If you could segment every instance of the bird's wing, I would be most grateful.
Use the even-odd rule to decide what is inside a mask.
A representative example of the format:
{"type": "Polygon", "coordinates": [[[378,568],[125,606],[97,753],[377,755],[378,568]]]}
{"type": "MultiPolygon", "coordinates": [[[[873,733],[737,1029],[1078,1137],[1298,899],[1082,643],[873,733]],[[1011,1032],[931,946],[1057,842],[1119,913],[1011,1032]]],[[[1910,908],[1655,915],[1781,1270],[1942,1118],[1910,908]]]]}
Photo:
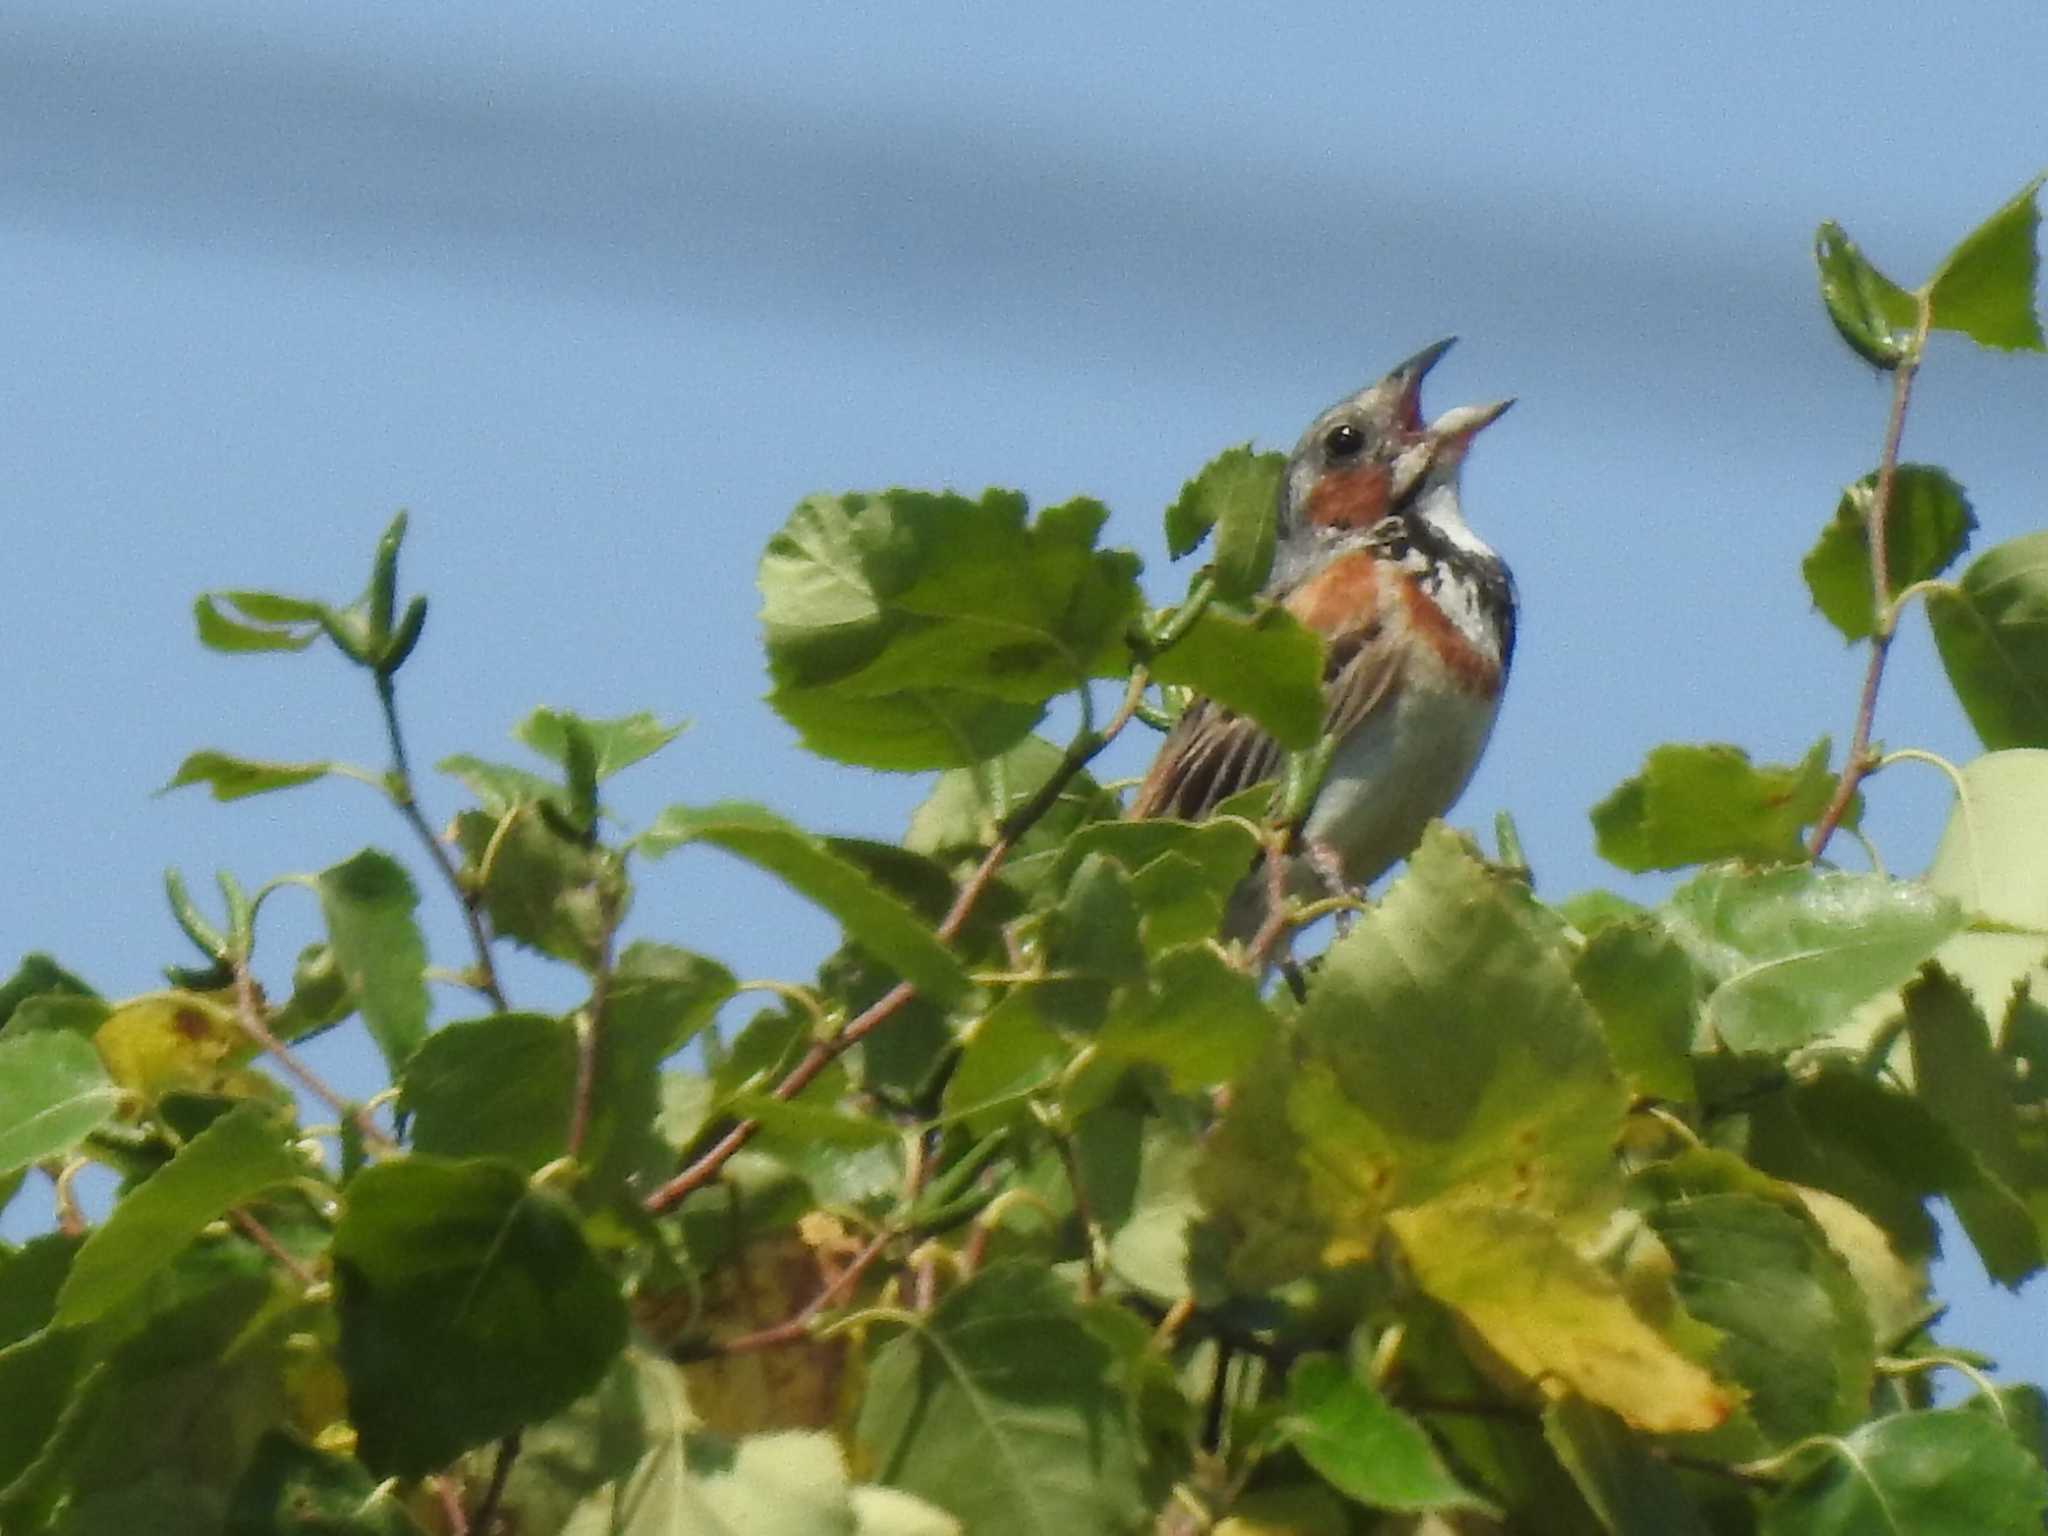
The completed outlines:
{"type": "MultiPolygon", "coordinates": [[[[1198,820],[1231,796],[1282,774],[1287,751],[1251,720],[1204,698],[1192,702],[1168,735],[1126,813],[1133,818],[1164,817],[1198,820]]],[[[1325,633],[1326,645],[1324,733],[1341,738],[1378,709],[1393,694],[1407,655],[1402,629],[1371,604],[1348,604],[1342,624],[1330,619],[1336,608],[1306,583],[1286,604],[1304,623],[1325,633]]]]}

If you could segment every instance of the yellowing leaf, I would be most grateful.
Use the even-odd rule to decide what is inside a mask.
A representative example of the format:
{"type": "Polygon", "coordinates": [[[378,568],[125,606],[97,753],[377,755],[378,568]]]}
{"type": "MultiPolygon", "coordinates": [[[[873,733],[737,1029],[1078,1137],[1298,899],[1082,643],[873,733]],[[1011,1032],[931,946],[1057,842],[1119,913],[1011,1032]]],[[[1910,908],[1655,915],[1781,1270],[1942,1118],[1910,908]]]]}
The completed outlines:
{"type": "Polygon", "coordinates": [[[236,1023],[232,1005],[223,996],[175,990],[145,995],[120,1003],[92,1036],[110,1077],[120,1086],[152,1101],[171,1091],[227,1092],[240,1096],[275,1096],[274,1084],[259,1074],[239,1067],[253,1050],[236,1023]]]}
{"type": "Polygon", "coordinates": [[[1552,1223],[1527,1210],[1446,1200],[1388,1214],[1420,1288],[1451,1308],[1506,1366],[1555,1396],[1561,1387],[1612,1410],[1633,1427],[1650,1433],[1701,1432],[1721,1425],[1735,1407],[1735,1397],[1634,1312],[1617,1282],[1571,1247],[1552,1223]]]}

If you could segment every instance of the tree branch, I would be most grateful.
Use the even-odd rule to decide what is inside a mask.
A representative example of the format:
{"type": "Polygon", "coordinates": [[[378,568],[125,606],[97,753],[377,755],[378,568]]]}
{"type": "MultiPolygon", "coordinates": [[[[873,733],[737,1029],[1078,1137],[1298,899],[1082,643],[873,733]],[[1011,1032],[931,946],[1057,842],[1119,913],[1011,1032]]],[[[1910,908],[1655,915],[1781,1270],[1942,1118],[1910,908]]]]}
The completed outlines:
{"type": "Polygon", "coordinates": [[[1834,795],[1814,828],[1808,847],[1809,858],[1818,862],[1848,809],[1862,781],[1875,765],[1870,743],[1878,695],[1890,647],[1897,628],[1898,608],[1891,595],[1887,544],[1888,518],[1907,409],[1928,329],[1929,309],[1923,296],[1915,337],[1894,373],[1894,386],[1877,480],[1866,517],[1866,534],[1872,579],[1874,630],[1852,738],[1834,795]]]}
{"type": "MultiPolygon", "coordinates": [[[[1016,814],[1005,818],[983,860],[961,886],[935,934],[943,944],[954,940],[1020,838],[1055,805],[1073,779],[1110,744],[1134,715],[1147,678],[1141,668],[1134,672],[1120,707],[1100,731],[1083,728],[1049,778],[1016,814]]],[[[899,982],[830,1038],[816,1042],[771,1092],[772,1097],[785,1102],[797,1096],[832,1062],[893,1017],[918,994],[914,983],[899,982]]],[[[718,1176],[724,1165],[760,1131],[759,1121],[749,1118],[741,1120],[673,1179],[648,1195],[643,1206],[653,1214],[664,1213],[718,1176]]]]}

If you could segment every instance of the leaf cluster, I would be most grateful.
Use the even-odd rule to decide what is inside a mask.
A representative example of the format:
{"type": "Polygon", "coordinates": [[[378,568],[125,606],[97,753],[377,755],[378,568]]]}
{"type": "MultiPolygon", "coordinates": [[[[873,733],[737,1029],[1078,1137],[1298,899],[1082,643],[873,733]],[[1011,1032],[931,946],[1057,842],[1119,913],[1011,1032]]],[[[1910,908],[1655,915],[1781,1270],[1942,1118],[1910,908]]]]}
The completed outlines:
{"type": "Polygon", "coordinates": [[[1178,602],[1153,609],[1098,504],[896,490],[807,499],[768,545],[759,570],[771,704],[809,749],[849,766],[936,774],[900,843],[824,834],[756,803],[677,803],[635,829],[606,807],[606,783],[672,745],[680,725],[538,709],[515,730],[530,763],[453,754],[437,766],[469,799],[440,830],[425,819],[397,702],[427,604],[398,598],[399,519],[353,605],[237,589],[199,599],[199,639],[221,652],[298,652],[325,640],[368,676],[391,754],[381,767],[194,752],[172,777],[230,800],[344,777],[370,787],[418,844],[414,867],[382,847],[250,889],[222,873],[216,914],[172,871],[169,914],[192,949],[150,994],[110,999],[50,957],[31,954],[0,989],[0,1202],[48,1191],[51,1231],[0,1253],[0,1526],[9,1531],[860,1533],[1359,1533],[1429,1528],[1614,1533],[2037,1530],[2048,1499],[2043,1396],[1937,1336],[1930,1201],[1947,1200],[1989,1273],[2015,1286],[2048,1263],[2048,896],[2047,532],[1995,544],[1949,582],[1978,517],[1946,470],[1898,462],[1899,427],[1931,331],[2036,351],[2034,184],[1907,291],[1823,226],[1822,299],[1848,342],[1898,383],[1879,466],[1845,493],[1804,566],[1817,609],[1871,660],[1846,761],[1823,740],[1787,766],[1720,744],[1663,744],[1592,813],[1599,850],[1622,869],[1684,871],[1653,905],[1598,892],[1546,901],[1505,824],[1498,859],[1438,824],[1376,903],[1282,901],[1256,937],[1218,937],[1292,849],[1289,817],[1323,762],[1320,642],[1266,599],[1280,458],[1231,448],[1191,481],[1165,515],[1175,558],[1210,548],[1178,602]],[[1828,862],[1838,828],[1877,847],[1860,784],[1895,761],[1870,745],[1884,657],[1916,596],[1987,755],[1958,769],[1950,826],[1924,879],[1828,862]],[[1204,823],[1129,820],[1091,768],[1109,743],[1201,695],[1248,713],[1291,751],[1292,795],[1253,790],[1204,823]],[[640,883],[699,875],[708,851],[747,862],[831,917],[843,940],[813,978],[741,979],[707,952],[631,931],[640,883]],[[383,1059],[390,1087],[365,1104],[337,1095],[294,1047],[357,1026],[383,1059]],[[562,1013],[517,1006],[493,958],[508,943],[566,967],[581,1000],[562,1013]],[[271,902],[311,899],[323,937],[294,958],[262,945],[271,902]],[[431,965],[418,908],[452,901],[471,950],[431,965]],[[1273,964],[1334,905],[1341,931],[1278,984],[1273,964]],[[87,1220],[71,1190],[94,1163],[120,1181],[105,1217],[87,1220]],[[1063,699],[1081,723],[1065,744],[1037,734],[1063,699]],[[1935,1407],[1934,1373],[1963,1382],[1962,1400],[1935,1407]]]}

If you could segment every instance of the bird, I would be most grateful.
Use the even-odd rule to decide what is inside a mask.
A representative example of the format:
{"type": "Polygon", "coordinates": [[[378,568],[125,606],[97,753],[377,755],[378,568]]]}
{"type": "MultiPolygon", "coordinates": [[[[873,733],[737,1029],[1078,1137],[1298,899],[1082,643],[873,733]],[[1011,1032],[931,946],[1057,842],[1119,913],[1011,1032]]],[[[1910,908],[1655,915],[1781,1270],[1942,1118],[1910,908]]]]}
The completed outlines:
{"type": "MultiPolygon", "coordinates": [[[[1293,894],[1358,893],[1415,849],[1429,821],[1450,811],[1476,769],[1496,721],[1516,642],[1517,596],[1509,565],[1465,520],[1460,498],[1460,473],[1471,443],[1514,403],[1512,398],[1454,409],[1425,424],[1419,399],[1423,379],[1456,341],[1449,337],[1422,349],[1376,382],[1323,411],[1306,430],[1288,458],[1277,496],[1274,561],[1263,593],[1326,642],[1324,733],[1334,743],[1325,776],[1298,828],[1284,877],[1293,894]]],[[[1128,817],[1200,820],[1235,793],[1283,775],[1287,751],[1247,717],[1197,696],[1170,729],[1125,813],[1128,817]]],[[[1269,880],[1255,868],[1231,897],[1224,934],[1249,940],[1267,917],[1269,880]]]]}

